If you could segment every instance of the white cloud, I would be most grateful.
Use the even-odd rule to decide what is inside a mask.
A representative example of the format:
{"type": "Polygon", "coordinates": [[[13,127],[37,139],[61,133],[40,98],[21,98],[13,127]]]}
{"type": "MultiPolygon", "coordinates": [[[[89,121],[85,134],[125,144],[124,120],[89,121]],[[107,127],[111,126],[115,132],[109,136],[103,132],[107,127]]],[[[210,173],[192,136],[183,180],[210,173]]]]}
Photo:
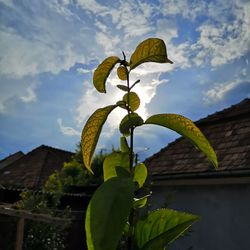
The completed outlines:
{"type": "Polygon", "coordinates": [[[23,95],[20,97],[22,101],[26,103],[31,102],[33,102],[37,100],[37,97],[35,91],[35,85],[32,85],[28,87],[27,90],[27,91],[26,95],[23,95]]]}
{"type": "Polygon", "coordinates": [[[0,0],[0,3],[2,3],[8,7],[12,8],[13,7],[14,7],[13,1],[11,0],[0,0]]]}
{"type": "Polygon", "coordinates": [[[0,80],[0,113],[8,113],[9,111],[10,103],[17,101],[17,102],[21,101],[25,103],[33,102],[37,100],[36,93],[36,89],[39,83],[39,79],[35,77],[26,77],[22,79],[9,79],[5,77],[1,77],[0,80]]]}
{"type": "MultiPolygon", "coordinates": [[[[247,81],[240,79],[236,79],[238,80],[234,80],[234,81],[217,84],[213,88],[206,91],[203,98],[203,102],[206,104],[209,104],[220,101],[224,98],[225,95],[237,87],[242,84],[250,84],[245,82],[247,81]]],[[[249,92],[248,94],[250,94],[249,92]]]]}
{"type": "Polygon", "coordinates": [[[159,11],[165,16],[176,15],[180,15],[186,18],[190,19],[194,19],[199,15],[205,12],[207,5],[205,1],[199,1],[179,0],[170,0],[166,1],[164,0],[160,0],[159,11]]]}
{"type": "Polygon", "coordinates": [[[79,74],[83,74],[92,73],[92,70],[81,68],[77,68],[76,70],[79,74]]]}
{"type": "Polygon", "coordinates": [[[65,135],[70,136],[80,136],[81,134],[81,132],[80,132],[75,129],[71,127],[65,126],[63,124],[62,118],[58,118],[57,121],[58,124],[61,132],[65,135]]]}
{"type": "Polygon", "coordinates": [[[197,29],[200,33],[200,37],[197,43],[192,48],[195,50],[196,54],[194,61],[196,65],[200,65],[208,60],[209,60],[212,66],[216,67],[224,64],[229,63],[239,58],[245,54],[250,50],[250,2],[236,1],[235,4],[221,4],[210,3],[210,8],[214,11],[209,11],[210,17],[214,18],[209,23],[205,23],[197,29]],[[230,18],[225,14],[229,7],[234,18],[231,20],[224,20],[230,18]]]}
{"type": "Polygon", "coordinates": [[[102,13],[107,11],[108,9],[108,8],[98,3],[97,1],[93,0],[77,0],[77,4],[83,9],[89,11],[94,14],[102,13]]]}
{"type": "Polygon", "coordinates": [[[99,46],[93,46],[93,39],[95,32],[86,22],[84,18],[79,20],[78,16],[70,11],[70,8],[65,5],[60,4],[56,1],[43,2],[27,4],[26,9],[36,13],[32,17],[32,22],[30,22],[30,17],[24,12],[24,8],[17,4],[13,8],[13,22],[19,23],[17,25],[9,26],[8,22],[2,22],[0,32],[1,39],[0,44],[0,53],[1,57],[0,66],[0,73],[12,77],[20,78],[29,75],[34,75],[45,72],[51,72],[56,74],[63,70],[68,70],[77,63],[84,63],[99,54],[100,50],[99,46]]]}
{"type": "Polygon", "coordinates": [[[33,75],[38,74],[44,72],[51,72],[55,74],[59,73],[62,69],[67,70],[71,67],[77,62],[84,62],[84,54],[78,54],[76,50],[75,52],[71,43],[64,41],[64,44],[60,44],[60,46],[56,47],[53,46],[53,41],[49,44],[44,43],[40,40],[29,40],[21,36],[12,30],[8,29],[10,30],[0,31],[1,41],[1,45],[0,54],[2,55],[2,59],[0,62],[0,74],[4,74],[13,77],[21,78],[27,75],[33,75]]]}
{"type": "Polygon", "coordinates": [[[97,32],[96,35],[96,43],[100,45],[104,48],[104,53],[107,55],[112,55],[117,50],[117,46],[120,42],[119,36],[109,36],[105,33],[101,32],[97,32]]]}
{"type": "Polygon", "coordinates": [[[112,9],[109,13],[112,17],[113,22],[116,26],[117,31],[118,30],[122,29],[124,33],[125,37],[125,39],[127,38],[131,39],[132,37],[141,36],[146,34],[151,31],[152,31],[152,24],[150,21],[151,15],[154,8],[154,6],[147,3],[142,3],[139,1],[138,3],[134,1],[121,1],[118,9],[112,9]]]}

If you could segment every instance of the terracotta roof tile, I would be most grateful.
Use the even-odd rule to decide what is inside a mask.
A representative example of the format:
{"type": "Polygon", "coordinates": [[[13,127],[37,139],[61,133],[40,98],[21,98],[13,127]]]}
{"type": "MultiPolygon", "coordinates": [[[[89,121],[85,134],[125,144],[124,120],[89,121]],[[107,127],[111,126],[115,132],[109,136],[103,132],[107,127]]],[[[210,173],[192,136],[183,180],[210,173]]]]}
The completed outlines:
{"type": "MultiPolygon", "coordinates": [[[[241,102],[233,106],[222,111],[218,112],[196,122],[196,124],[206,136],[215,150],[219,161],[219,167],[218,171],[231,170],[250,170],[250,99],[246,99],[241,102]]],[[[204,155],[200,152],[185,138],[181,137],[164,148],[154,155],[149,158],[145,161],[152,175],[170,174],[197,172],[208,172],[215,171],[212,165],[204,155]]]]}
{"type": "Polygon", "coordinates": [[[35,189],[39,189],[45,182],[48,178],[55,170],[59,170],[63,167],[63,163],[71,160],[73,153],[59,149],[57,149],[47,146],[42,145],[23,156],[16,161],[5,167],[4,169],[0,170],[0,184],[4,186],[10,186],[15,187],[35,189]]]}

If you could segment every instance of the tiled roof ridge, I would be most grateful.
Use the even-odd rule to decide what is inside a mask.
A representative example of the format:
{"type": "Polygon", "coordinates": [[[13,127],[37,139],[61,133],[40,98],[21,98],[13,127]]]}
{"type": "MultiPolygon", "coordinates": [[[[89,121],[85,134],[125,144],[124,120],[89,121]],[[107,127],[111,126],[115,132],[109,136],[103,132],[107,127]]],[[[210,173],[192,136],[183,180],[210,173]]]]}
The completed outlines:
{"type": "Polygon", "coordinates": [[[14,155],[21,154],[26,155],[20,150],[16,152],[11,154],[0,160],[0,163],[14,156],[14,155]]]}
{"type": "Polygon", "coordinates": [[[220,121],[224,121],[228,119],[232,119],[244,115],[248,113],[250,114],[250,109],[246,110],[244,110],[243,106],[249,105],[250,107],[250,98],[246,98],[244,99],[238,103],[235,104],[222,110],[215,112],[207,116],[196,121],[195,120],[195,124],[201,124],[212,123],[216,123],[220,121]],[[235,110],[236,108],[240,109],[237,114],[228,114],[230,110],[235,110]],[[222,115],[226,114],[226,117],[222,115]]]}
{"type": "Polygon", "coordinates": [[[26,154],[28,154],[34,151],[41,149],[46,149],[56,151],[64,152],[74,154],[73,152],[58,148],[57,148],[50,146],[42,144],[42,145],[39,146],[33,149],[29,152],[26,154]]]}
{"type": "MultiPolygon", "coordinates": [[[[250,98],[245,98],[240,102],[228,108],[226,108],[223,110],[219,111],[207,116],[207,117],[201,119],[195,122],[195,124],[199,126],[200,125],[208,123],[210,123],[210,120],[206,120],[208,119],[212,116],[216,114],[224,112],[241,105],[247,102],[250,102],[250,98]]],[[[174,145],[179,141],[185,137],[181,136],[179,137],[162,148],[157,152],[151,156],[145,159],[145,164],[149,163],[159,155],[162,154],[163,151],[168,149],[169,147],[174,145]]],[[[250,114],[250,110],[247,112],[243,112],[240,114],[234,117],[238,117],[240,115],[245,114],[249,112],[250,114]]],[[[213,120],[212,123],[215,122],[217,122],[224,118],[220,118],[220,119],[213,120]]],[[[225,122],[225,118],[223,121],[225,122]]]]}

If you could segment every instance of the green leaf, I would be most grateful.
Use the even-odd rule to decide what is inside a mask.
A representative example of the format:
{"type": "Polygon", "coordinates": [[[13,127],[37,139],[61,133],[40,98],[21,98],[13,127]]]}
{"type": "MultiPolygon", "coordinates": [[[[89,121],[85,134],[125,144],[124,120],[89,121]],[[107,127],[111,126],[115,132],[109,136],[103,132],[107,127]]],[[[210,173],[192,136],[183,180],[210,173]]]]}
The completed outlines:
{"type": "Polygon", "coordinates": [[[158,249],[163,249],[165,245],[170,243],[177,238],[182,234],[195,222],[199,219],[199,217],[191,214],[180,212],[174,210],[168,209],[161,209],[154,211],[149,214],[140,220],[138,222],[135,227],[135,237],[138,248],[143,250],[158,249]]]}
{"type": "Polygon", "coordinates": [[[121,152],[128,153],[130,152],[130,147],[129,149],[128,143],[126,139],[127,138],[123,136],[121,137],[120,138],[120,148],[121,152]]]}
{"type": "Polygon", "coordinates": [[[124,101],[128,104],[129,101],[129,105],[132,112],[133,110],[133,112],[139,108],[140,104],[140,99],[136,93],[135,92],[131,92],[126,94],[123,96],[123,101],[124,101]]]}
{"type": "Polygon", "coordinates": [[[112,153],[106,157],[103,163],[103,169],[104,181],[106,181],[109,179],[118,175],[116,167],[121,167],[125,169],[129,172],[129,154],[127,153],[118,152],[114,152],[112,153]]]}
{"type": "Polygon", "coordinates": [[[117,74],[120,80],[127,80],[128,71],[127,71],[126,67],[122,66],[119,66],[117,69],[117,74]]]}
{"type": "Polygon", "coordinates": [[[148,197],[152,195],[150,194],[143,197],[139,198],[134,198],[133,207],[135,209],[144,207],[147,203],[148,197]]]}
{"type": "Polygon", "coordinates": [[[85,226],[88,250],[115,250],[121,237],[131,209],[133,201],[134,189],[134,185],[133,181],[129,178],[114,177],[103,183],[96,191],[91,199],[87,209],[86,216],[85,226]]]}
{"type": "Polygon", "coordinates": [[[114,56],[113,56],[106,58],[97,68],[94,72],[93,81],[93,83],[95,87],[98,91],[102,93],[106,93],[106,89],[105,86],[106,80],[110,73],[113,68],[114,68],[115,64],[121,61],[118,57],[114,56]]]}
{"type": "Polygon", "coordinates": [[[140,83],[140,80],[138,80],[134,82],[130,88],[130,91],[135,85],[136,87],[136,84],[140,83]]]}
{"type": "Polygon", "coordinates": [[[126,107],[126,103],[123,101],[119,101],[115,104],[124,109],[128,109],[126,107]]]}
{"type": "Polygon", "coordinates": [[[134,181],[135,181],[139,184],[139,188],[141,188],[145,182],[148,174],[147,167],[146,168],[145,164],[142,163],[138,165],[134,168],[134,179],[133,177],[134,181]]]}
{"type": "Polygon", "coordinates": [[[122,120],[119,127],[120,131],[124,136],[128,136],[130,133],[130,129],[135,127],[140,126],[143,124],[143,119],[136,113],[131,113],[130,115],[126,115],[122,120]],[[129,118],[130,116],[130,120],[129,118]]]}
{"type": "Polygon", "coordinates": [[[81,147],[83,158],[83,160],[84,164],[89,171],[93,173],[91,169],[91,160],[95,150],[101,131],[104,124],[108,116],[113,109],[117,107],[116,105],[111,105],[106,107],[98,109],[90,116],[85,125],[82,132],[81,141],[81,147]]]}
{"type": "Polygon", "coordinates": [[[118,88],[126,92],[130,89],[126,86],[124,85],[123,85],[117,85],[118,88]]]}
{"type": "Polygon", "coordinates": [[[172,61],[168,59],[167,54],[167,52],[165,44],[163,40],[156,38],[149,38],[144,41],[138,45],[136,49],[132,55],[130,59],[130,70],[134,69],[135,68],[139,65],[146,62],[168,63],[173,63],[172,61]]]}
{"type": "Polygon", "coordinates": [[[123,177],[127,178],[130,177],[130,172],[128,172],[129,170],[123,167],[117,166],[116,168],[115,166],[116,173],[118,177],[123,177]]]}
{"type": "Polygon", "coordinates": [[[218,167],[218,163],[216,155],[213,149],[210,144],[206,138],[197,126],[189,119],[180,115],[174,114],[157,114],[159,115],[154,115],[148,118],[145,122],[145,124],[153,124],[162,126],[173,130],[185,137],[191,140],[195,146],[201,150],[210,160],[216,168],[218,167]]]}

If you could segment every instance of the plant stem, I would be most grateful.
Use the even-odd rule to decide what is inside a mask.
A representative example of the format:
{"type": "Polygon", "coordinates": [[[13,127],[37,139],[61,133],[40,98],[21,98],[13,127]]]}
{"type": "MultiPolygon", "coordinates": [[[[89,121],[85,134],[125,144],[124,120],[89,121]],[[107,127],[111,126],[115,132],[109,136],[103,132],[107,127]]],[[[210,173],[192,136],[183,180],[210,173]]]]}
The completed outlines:
{"type": "MultiPolygon", "coordinates": [[[[132,174],[133,168],[133,148],[134,132],[134,128],[131,128],[130,131],[130,158],[129,156],[130,161],[129,165],[130,167],[130,171],[132,174]]],[[[128,97],[127,101],[128,103],[127,112],[128,110],[129,123],[131,119],[130,98],[130,86],[129,75],[129,71],[127,71],[127,82],[128,92],[127,90],[128,97]]],[[[128,246],[128,250],[133,250],[133,237],[131,236],[129,236],[127,240],[128,246]]],[[[130,226],[134,226],[134,211],[132,208],[129,218],[129,222],[130,226]]],[[[127,67],[126,68],[127,70],[127,67]]]]}
{"type": "MultiPolygon", "coordinates": [[[[133,163],[133,142],[134,132],[134,128],[131,128],[130,131],[130,170],[132,173],[133,163]]],[[[128,90],[127,95],[128,93],[128,100],[127,98],[128,106],[127,108],[129,120],[130,123],[131,118],[130,101],[130,85],[129,76],[129,72],[128,70],[127,77],[127,84],[128,90]]]]}

